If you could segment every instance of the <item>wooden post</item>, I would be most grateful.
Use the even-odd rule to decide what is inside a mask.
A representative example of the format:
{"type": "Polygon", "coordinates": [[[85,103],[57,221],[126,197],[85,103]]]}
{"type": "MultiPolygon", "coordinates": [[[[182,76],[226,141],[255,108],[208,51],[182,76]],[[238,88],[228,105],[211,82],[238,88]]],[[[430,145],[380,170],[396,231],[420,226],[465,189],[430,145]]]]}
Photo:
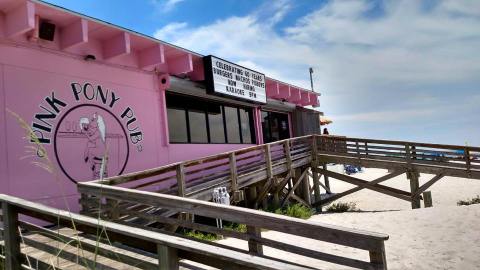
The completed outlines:
{"type": "Polygon", "coordinates": [[[182,163],[178,165],[177,164],[176,173],[178,189],[178,196],[183,197],[185,197],[185,179],[184,164],[182,163]]]}
{"type": "Polygon", "coordinates": [[[284,143],[284,148],[286,161],[288,170],[292,172],[292,176],[293,178],[292,163],[290,148],[290,140],[286,140],[284,143]]]}
{"type": "Polygon", "coordinates": [[[426,191],[422,193],[423,195],[424,206],[425,208],[430,207],[434,206],[433,205],[431,191],[426,191]]]}
{"type": "Polygon", "coordinates": [[[108,218],[112,220],[118,220],[119,216],[119,207],[118,209],[119,201],[117,200],[107,198],[106,201],[106,206],[110,208],[108,214],[108,218]]]}
{"type": "Polygon", "coordinates": [[[238,196],[238,191],[237,172],[236,157],[234,152],[231,152],[229,156],[230,173],[231,177],[231,187],[233,200],[236,202],[240,201],[240,196],[238,196]]]}
{"type": "Polygon", "coordinates": [[[468,148],[465,148],[464,152],[466,161],[466,165],[467,173],[468,177],[471,177],[471,164],[470,153],[468,148]]]}
{"type": "MultiPolygon", "coordinates": [[[[255,254],[258,255],[263,255],[263,249],[262,245],[258,243],[253,239],[249,239],[248,241],[249,253],[255,254]]],[[[249,234],[251,236],[259,238],[261,237],[261,229],[257,227],[251,226],[247,226],[247,234],[249,234]]]]}
{"type": "MultiPolygon", "coordinates": [[[[313,182],[314,196],[314,200],[315,202],[319,202],[321,198],[320,184],[319,177],[317,172],[318,162],[318,152],[317,137],[313,135],[312,152],[312,158],[311,167],[313,182]]],[[[320,206],[316,208],[321,212],[321,206],[320,206]]]]}
{"type": "MultiPolygon", "coordinates": [[[[419,188],[419,176],[418,172],[414,171],[409,171],[408,173],[407,171],[407,176],[410,181],[410,185],[411,193],[412,195],[416,193],[419,188]]],[[[416,196],[412,197],[412,203],[411,201],[412,209],[422,208],[421,207],[420,202],[420,198],[419,196],[416,196]]]]}
{"type": "Polygon", "coordinates": [[[246,191],[246,198],[245,203],[246,201],[246,206],[249,208],[255,208],[255,202],[257,198],[257,193],[256,186],[252,185],[253,186],[249,186],[246,191]]]}
{"type": "MultiPolygon", "coordinates": [[[[332,192],[330,192],[331,190],[329,182],[329,179],[327,175],[323,175],[324,177],[324,181],[325,185],[327,188],[327,193],[331,194],[330,193],[332,192]]],[[[327,165],[325,162],[322,166],[323,170],[327,170],[327,165]]]]}
{"type": "Polygon", "coordinates": [[[157,247],[158,261],[158,265],[160,270],[168,270],[172,269],[177,270],[179,269],[179,260],[178,256],[177,249],[170,247],[158,244],[157,247]]]}
{"type": "Polygon", "coordinates": [[[5,265],[5,269],[14,270],[18,270],[22,269],[21,264],[20,258],[21,254],[20,245],[20,237],[18,231],[18,214],[14,206],[10,205],[6,202],[2,202],[2,211],[4,231],[3,232],[5,253],[5,257],[4,261],[5,265]]]}
{"type": "Polygon", "coordinates": [[[374,269],[382,270],[386,270],[387,268],[387,264],[385,250],[384,242],[382,241],[380,244],[379,248],[376,250],[371,250],[369,251],[370,261],[373,264],[375,264],[374,269]]]}
{"type": "MultiPolygon", "coordinates": [[[[310,187],[309,178],[307,174],[302,181],[302,196],[301,196],[311,207],[311,198],[310,187]]],[[[308,170],[308,167],[304,169],[304,170],[308,170]]]]}
{"type": "Polygon", "coordinates": [[[321,195],[320,184],[319,175],[316,167],[312,167],[312,174],[314,189],[314,194],[315,202],[313,203],[318,203],[316,207],[316,210],[321,213],[322,212],[321,195]]]}
{"type": "Polygon", "coordinates": [[[273,177],[272,168],[272,162],[271,157],[270,144],[266,144],[265,147],[265,159],[267,168],[267,176],[268,180],[267,181],[273,177]]]}

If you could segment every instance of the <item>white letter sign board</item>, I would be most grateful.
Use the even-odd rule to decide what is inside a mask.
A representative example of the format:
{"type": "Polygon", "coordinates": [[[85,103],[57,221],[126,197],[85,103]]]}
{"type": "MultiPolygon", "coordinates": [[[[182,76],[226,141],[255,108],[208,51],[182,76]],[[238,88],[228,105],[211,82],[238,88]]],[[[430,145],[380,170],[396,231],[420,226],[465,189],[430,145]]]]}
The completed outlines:
{"type": "Polygon", "coordinates": [[[207,90],[211,93],[217,94],[260,103],[266,103],[266,86],[265,75],[263,74],[235,64],[213,56],[205,56],[204,61],[205,79],[207,90]]]}

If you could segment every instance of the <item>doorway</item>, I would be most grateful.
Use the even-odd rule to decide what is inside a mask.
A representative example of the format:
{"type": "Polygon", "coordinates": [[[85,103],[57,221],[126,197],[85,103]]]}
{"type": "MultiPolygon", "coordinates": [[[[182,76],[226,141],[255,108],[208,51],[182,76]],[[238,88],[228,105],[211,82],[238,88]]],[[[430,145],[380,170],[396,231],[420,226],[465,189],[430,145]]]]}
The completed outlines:
{"type": "Polygon", "coordinates": [[[268,111],[261,111],[262,122],[263,138],[264,143],[267,143],[285,139],[290,138],[290,129],[288,117],[288,113],[280,113],[268,111]]]}

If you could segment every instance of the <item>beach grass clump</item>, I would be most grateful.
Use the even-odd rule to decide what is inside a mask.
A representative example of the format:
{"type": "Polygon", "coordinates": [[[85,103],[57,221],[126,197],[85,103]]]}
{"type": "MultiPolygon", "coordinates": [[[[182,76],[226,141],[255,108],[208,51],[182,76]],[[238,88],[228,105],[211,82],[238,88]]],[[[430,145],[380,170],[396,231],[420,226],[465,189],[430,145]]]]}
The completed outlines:
{"type": "Polygon", "coordinates": [[[339,203],[334,203],[327,207],[327,212],[339,213],[351,211],[358,211],[357,207],[355,202],[337,202],[339,203]]]}
{"type": "Polygon", "coordinates": [[[222,227],[225,229],[230,230],[242,233],[246,233],[247,232],[247,228],[246,224],[240,224],[232,222],[233,223],[228,223],[222,227]]]}
{"type": "Polygon", "coordinates": [[[296,204],[287,205],[287,206],[280,208],[275,209],[271,212],[282,215],[284,215],[296,218],[306,219],[310,218],[313,214],[313,210],[301,204],[296,203],[296,204]]]}
{"type": "Polygon", "coordinates": [[[220,237],[219,236],[215,234],[198,231],[187,229],[186,229],[181,233],[185,236],[201,240],[208,241],[214,241],[220,239],[220,237]]]}
{"type": "Polygon", "coordinates": [[[457,202],[457,205],[460,206],[466,206],[474,204],[480,204],[480,197],[478,194],[476,197],[469,199],[465,200],[461,200],[457,202]]]}

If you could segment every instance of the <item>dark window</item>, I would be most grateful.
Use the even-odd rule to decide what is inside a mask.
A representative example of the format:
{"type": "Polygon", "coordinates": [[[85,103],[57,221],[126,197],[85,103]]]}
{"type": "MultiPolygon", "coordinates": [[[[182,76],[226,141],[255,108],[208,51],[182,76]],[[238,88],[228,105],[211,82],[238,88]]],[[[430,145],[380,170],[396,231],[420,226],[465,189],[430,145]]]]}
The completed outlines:
{"type": "Polygon", "coordinates": [[[191,142],[194,143],[208,143],[208,140],[206,115],[205,111],[200,111],[192,110],[188,110],[189,123],[191,142]]]}
{"type": "Polygon", "coordinates": [[[252,130],[252,125],[249,124],[253,122],[253,117],[251,111],[249,110],[241,109],[240,107],[239,111],[240,115],[240,121],[242,138],[244,143],[252,143],[253,139],[252,138],[253,133],[254,135],[254,130],[252,130]]]}
{"type": "Polygon", "coordinates": [[[168,116],[169,138],[171,142],[177,142],[182,143],[188,142],[187,124],[186,119],[186,114],[185,110],[181,109],[172,108],[168,108],[167,111],[168,116]]]}
{"type": "Polygon", "coordinates": [[[227,130],[227,139],[229,143],[241,143],[238,114],[238,109],[233,107],[225,106],[224,105],[225,117],[226,124],[227,130]]]}
{"type": "Polygon", "coordinates": [[[265,143],[281,140],[285,139],[290,138],[290,132],[289,127],[288,114],[264,111],[262,111],[262,127],[264,142],[265,143]]]}
{"type": "Polygon", "coordinates": [[[253,113],[251,109],[225,105],[200,99],[174,94],[167,93],[166,97],[170,143],[238,143],[251,144],[255,143],[254,130],[254,122],[253,113]]]}
{"type": "Polygon", "coordinates": [[[223,117],[223,113],[222,106],[221,106],[217,104],[209,104],[208,107],[208,117],[210,133],[210,138],[212,143],[226,143],[225,131],[223,117]]]}

